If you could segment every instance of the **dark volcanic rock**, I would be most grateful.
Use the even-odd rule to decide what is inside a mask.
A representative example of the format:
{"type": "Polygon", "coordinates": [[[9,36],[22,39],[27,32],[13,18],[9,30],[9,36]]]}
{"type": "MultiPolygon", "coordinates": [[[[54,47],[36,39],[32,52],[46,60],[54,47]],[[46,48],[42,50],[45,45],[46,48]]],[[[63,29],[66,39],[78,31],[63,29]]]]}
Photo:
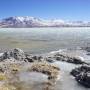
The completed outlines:
{"type": "Polygon", "coordinates": [[[25,56],[27,57],[25,58],[28,62],[32,62],[36,61],[41,62],[43,58],[44,57],[40,56],[36,55],[38,56],[34,55],[35,56],[26,54],[25,56]]]}
{"type": "Polygon", "coordinates": [[[90,88],[90,66],[88,65],[83,65],[83,66],[76,68],[71,71],[71,75],[73,75],[77,81],[78,82],[83,85],[89,88],[90,88]]]}
{"type": "Polygon", "coordinates": [[[69,63],[80,64],[86,64],[83,60],[78,57],[73,57],[61,54],[57,53],[58,54],[54,55],[54,58],[58,61],[64,61],[69,63]]]}
{"type": "Polygon", "coordinates": [[[34,61],[31,56],[31,55],[26,54],[25,57],[26,55],[25,60],[27,60],[29,62],[34,62],[34,61]]]}
{"type": "Polygon", "coordinates": [[[32,56],[32,59],[36,60],[41,61],[43,57],[41,56],[32,56]]]}
{"type": "Polygon", "coordinates": [[[54,58],[50,57],[47,57],[46,60],[47,62],[51,63],[55,62],[54,58]]]}

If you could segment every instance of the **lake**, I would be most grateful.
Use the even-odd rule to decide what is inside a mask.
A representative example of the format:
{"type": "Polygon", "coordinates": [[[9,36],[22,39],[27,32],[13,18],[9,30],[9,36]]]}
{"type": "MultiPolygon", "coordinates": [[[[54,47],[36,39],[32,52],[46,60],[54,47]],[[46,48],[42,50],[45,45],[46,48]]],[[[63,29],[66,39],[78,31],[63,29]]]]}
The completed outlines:
{"type": "Polygon", "coordinates": [[[90,45],[90,28],[1,28],[0,31],[0,50],[1,48],[0,52],[2,52],[4,50],[15,48],[17,47],[22,49],[28,52],[33,53],[44,53],[52,51],[55,51],[60,49],[71,48],[78,48],[78,47],[90,45]]]}
{"type": "MultiPolygon", "coordinates": [[[[0,31],[0,52],[2,52],[6,50],[14,48],[18,48],[22,49],[26,52],[28,52],[32,54],[42,54],[47,53],[45,55],[49,52],[54,53],[51,51],[56,51],[60,49],[64,50],[68,49],[71,50],[67,52],[67,53],[75,55],[80,55],[78,56],[84,57],[85,60],[90,61],[90,56],[87,56],[86,53],[81,50],[75,51],[76,48],[79,48],[85,46],[90,46],[90,28],[1,28],[0,31]],[[89,59],[86,59],[87,58],[89,59]]],[[[76,82],[74,78],[70,75],[70,71],[74,68],[78,66],[76,65],[64,62],[55,62],[54,64],[58,65],[59,68],[60,66],[61,71],[60,76],[60,80],[57,81],[57,83],[54,88],[56,88],[53,90],[68,90],[66,89],[73,90],[89,90],[89,89],[84,87],[76,82]]],[[[28,90],[32,87],[32,89],[30,90],[42,90],[42,89],[44,86],[43,82],[46,80],[46,76],[41,75],[43,74],[29,73],[21,73],[20,76],[21,80],[25,82],[24,85],[25,86],[23,90],[27,90],[25,89],[28,88],[28,90]]]]}

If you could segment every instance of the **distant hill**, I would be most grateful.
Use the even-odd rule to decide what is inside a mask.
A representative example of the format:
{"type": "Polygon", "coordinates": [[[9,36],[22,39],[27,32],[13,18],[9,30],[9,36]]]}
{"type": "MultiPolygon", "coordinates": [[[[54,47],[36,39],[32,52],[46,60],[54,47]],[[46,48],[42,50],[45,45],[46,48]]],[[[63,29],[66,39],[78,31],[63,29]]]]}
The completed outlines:
{"type": "Polygon", "coordinates": [[[0,27],[3,28],[24,28],[39,27],[90,27],[90,22],[82,21],[67,21],[56,19],[50,20],[46,20],[33,17],[25,16],[27,17],[9,17],[1,20],[0,23],[0,27]]]}

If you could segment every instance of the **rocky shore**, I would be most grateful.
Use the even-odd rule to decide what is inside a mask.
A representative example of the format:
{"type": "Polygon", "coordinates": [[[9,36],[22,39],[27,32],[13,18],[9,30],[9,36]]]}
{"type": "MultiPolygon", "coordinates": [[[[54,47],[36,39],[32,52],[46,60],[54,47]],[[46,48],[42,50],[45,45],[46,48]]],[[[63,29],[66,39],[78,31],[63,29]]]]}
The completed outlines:
{"type": "Polygon", "coordinates": [[[71,75],[73,75],[75,77],[76,81],[85,86],[86,87],[90,88],[90,66],[88,65],[83,65],[79,67],[74,69],[71,71],[71,75]]]}
{"type": "Polygon", "coordinates": [[[56,52],[51,55],[33,55],[25,53],[24,51],[18,48],[16,48],[14,49],[9,51],[3,52],[5,53],[0,54],[0,90],[8,90],[6,89],[11,90],[34,90],[26,87],[28,86],[24,87],[23,88],[23,84],[27,85],[25,83],[20,80],[20,78],[19,74],[22,73],[26,72],[30,73],[32,72],[41,73],[47,76],[47,81],[45,83],[45,87],[41,90],[55,90],[57,89],[52,89],[52,85],[53,87],[57,82],[59,77],[64,77],[59,74],[63,72],[62,71],[55,63],[56,62],[64,62],[72,64],[78,67],[74,69],[70,72],[69,73],[75,77],[76,81],[80,83],[82,85],[86,87],[90,88],[90,65],[84,60],[83,60],[79,57],[73,56],[73,57],[62,53],[56,52]]]}

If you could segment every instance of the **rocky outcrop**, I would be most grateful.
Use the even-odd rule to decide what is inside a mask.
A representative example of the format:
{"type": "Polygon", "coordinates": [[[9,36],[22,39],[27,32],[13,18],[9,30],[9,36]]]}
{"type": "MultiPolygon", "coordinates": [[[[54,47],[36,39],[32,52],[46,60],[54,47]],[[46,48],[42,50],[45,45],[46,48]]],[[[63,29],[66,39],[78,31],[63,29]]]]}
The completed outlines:
{"type": "Polygon", "coordinates": [[[9,61],[7,60],[14,62],[15,60],[19,61],[30,62],[38,61],[39,62],[43,60],[43,57],[38,55],[32,55],[24,53],[23,50],[19,49],[20,48],[15,48],[15,49],[5,52],[0,56],[0,61],[9,61]]]}
{"type": "Polygon", "coordinates": [[[1,61],[5,60],[6,59],[13,59],[17,60],[22,61],[25,59],[25,54],[21,49],[17,48],[14,49],[10,51],[6,52],[5,52],[1,55],[0,60],[1,61]]]}
{"type": "Polygon", "coordinates": [[[36,63],[31,64],[33,65],[27,70],[31,72],[31,71],[38,72],[48,75],[48,79],[50,82],[50,83],[54,84],[55,83],[57,79],[59,74],[60,68],[55,65],[49,64],[45,62],[40,62],[36,63]]]}
{"type": "MultiPolygon", "coordinates": [[[[43,74],[47,75],[47,81],[44,82],[49,86],[49,85],[52,86],[50,85],[55,85],[57,81],[58,78],[59,80],[60,68],[58,66],[44,62],[35,62],[31,63],[4,63],[1,65],[0,63],[1,68],[0,66],[1,69],[0,74],[0,81],[2,81],[6,84],[9,85],[7,84],[14,85],[15,85],[16,88],[18,87],[16,84],[21,85],[19,87],[22,87],[21,84],[23,85],[22,81],[23,82],[25,82],[20,79],[22,76],[20,74],[27,72],[27,73],[25,74],[34,72],[38,73],[42,73],[43,76],[43,74]],[[5,66],[5,70],[4,68],[5,66]]],[[[19,89],[14,89],[16,90],[20,90],[20,88],[19,89]]],[[[32,77],[27,77],[30,78],[32,77]]],[[[38,75],[37,73],[36,75],[38,75]]],[[[2,90],[1,88],[0,90],[2,90]]],[[[24,88],[23,90],[25,90],[24,88]]],[[[47,90],[46,88],[45,90],[47,90]]],[[[29,85],[29,82],[28,83],[29,85]]]]}
{"type": "Polygon", "coordinates": [[[88,47],[81,47],[81,49],[86,51],[89,52],[90,52],[90,47],[86,46],[88,47]]]}
{"type": "Polygon", "coordinates": [[[76,68],[71,71],[71,75],[73,75],[75,77],[76,81],[85,86],[89,88],[90,88],[90,66],[86,65],[83,65],[83,66],[76,68]]]}
{"type": "Polygon", "coordinates": [[[40,62],[45,61],[51,63],[55,62],[56,61],[64,61],[69,63],[78,64],[88,64],[81,59],[82,58],[77,57],[73,57],[66,55],[58,53],[57,53],[52,56],[48,56],[44,57],[39,55],[32,55],[25,53],[20,49],[19,48],[15,48],[15,49],[5,52],[4,53],[0,55],[0,61],[3,61],[8,60],[12,61],[12,62],[16,60],[19,61],[29,62],[33,62],[37,61],[40,62]]]}
{"type": "Polygon", "coordinates": [[[77,57],[73,57],[66,55],[57,53],[57,54],[54,55],[54,58],[58,61],[64,61],[69,63],[80,64],[86,64],[81,58],[77,57]]]}
{"type": "Polygon", "coordinates": [[[38,55],[34,55],[33,57],[33,55],[25,54],[26,57],[25,58],[26,61],[31,62],[38,61],[39,62],[43,61],[43,57],[38,55]]]}

